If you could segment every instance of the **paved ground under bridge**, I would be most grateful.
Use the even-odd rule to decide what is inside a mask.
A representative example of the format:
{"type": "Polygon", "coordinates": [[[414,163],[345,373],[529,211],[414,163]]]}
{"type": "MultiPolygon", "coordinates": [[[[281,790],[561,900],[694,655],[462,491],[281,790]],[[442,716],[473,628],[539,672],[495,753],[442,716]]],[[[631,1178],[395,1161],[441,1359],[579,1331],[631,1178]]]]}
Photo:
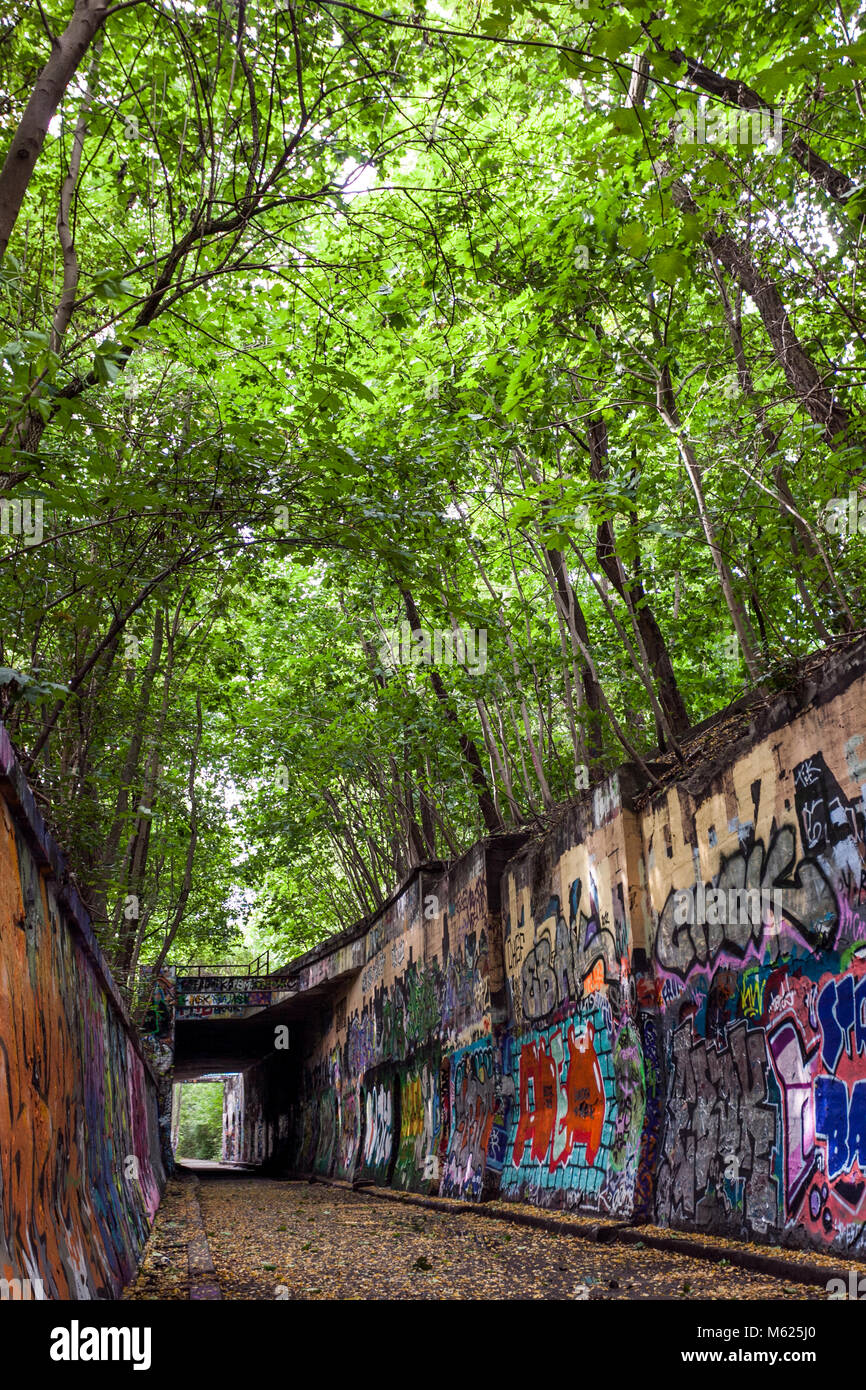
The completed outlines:
{"type": "Polygon", "coordinates": [[[658,1250],[605,1245],[465,1213],[430,1210],[322,1184],[269,1180],[212,1165],[192,1165],[169,1184],[139,1276],[125,1296],[136,1300],[206,1298],[272,1300],[445,1299],[686,1300],[697,1299],[780,1300],[827,1299],[825,1289],[784,1280],[658,1250]],[[201,1273],[202,1223],[212,1268],[201,1273]],[[194,1261],[187,1253],[193,1246],[198,1252],[194,1261]]]}

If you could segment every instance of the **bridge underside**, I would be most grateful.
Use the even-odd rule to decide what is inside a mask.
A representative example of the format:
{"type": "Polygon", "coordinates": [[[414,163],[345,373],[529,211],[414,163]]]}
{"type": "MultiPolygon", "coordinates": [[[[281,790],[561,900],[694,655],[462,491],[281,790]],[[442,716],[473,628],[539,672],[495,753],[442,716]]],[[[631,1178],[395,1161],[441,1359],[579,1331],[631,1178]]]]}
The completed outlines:
{"type": "MultiPolygon", "coordinates": [[[[260,973],[262,956],[242,973],[219,966],[203,966],[180,970],[164,967],[155,979],[144,966],[141,974],[152,1001],[144,1038],[159,1085],[160,1124],[166,1160],[170,1162],[177,1136],[179,1100],[175,1085],[225,1077],[223,1120],[223,1161],[270,1166],[275,1172],[285,1168],[291,1118],[299,1094],[303,1034],[333,1008],[333,998],[345,975],[301,982],[284,974],[260,973]]],[[[358,973],[353,960],[348,973],[358,973]]]]}
{"type": "MultiPolygon", "coordinates": [[[[223,1161],[283,1172],[288,1161],[289,1118],[297,1101],[301,1069],[301,1042],[304,1029],[331,1004],[336,982],[328,979],[301,992],[286,989],[283,979],[270,981],[273,1004],[239,1009],[223,1008],[230,990],[214,997],[213,1006],[203,1002],[203,992],[192,992],[185,981],[177,995],[185,1000],[174,1016],[172,1082],[181,1084],[225,1076],[223,1119],[223,1161]]],[[[176,1140],[179,1109],[171,1103],[173,1144],[176,1140]]],[[[167,1092],[164,1103],[169,1106],[171,1098],[167,1092]]]]}
{"type": "Polygon", "coordinates": [[[336,989],[336,982],[327,981],[304,992],[242,1016],[213,1018],[199,1017],[189,1019],[177,1018],[174,1027],[174,1079],[181,1083],[215,1071],[241,1071],[281,1050],[284,1055],[294,1052],[302,1024],[319,1010],[336,989]],[[288,1028],[289,1048],[277,1046],[278,1028],[288,1028]]]}

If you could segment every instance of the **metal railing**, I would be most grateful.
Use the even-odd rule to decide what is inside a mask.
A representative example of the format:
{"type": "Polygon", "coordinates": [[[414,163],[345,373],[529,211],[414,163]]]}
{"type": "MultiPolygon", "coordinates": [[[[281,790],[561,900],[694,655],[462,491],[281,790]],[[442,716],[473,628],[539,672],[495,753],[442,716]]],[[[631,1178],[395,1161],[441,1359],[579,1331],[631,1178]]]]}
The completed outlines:
{"type": "Polygon", "coordinates": [[[269,974],[269,949],[262,953],[245,967],[239,965],[235,963],[221,964],[210,964],[192,963],[176,966],[176,973],[178,977],[205,976],[213,976],[224,975],[237,978],[243,976],[265,976],[269,974]]]}

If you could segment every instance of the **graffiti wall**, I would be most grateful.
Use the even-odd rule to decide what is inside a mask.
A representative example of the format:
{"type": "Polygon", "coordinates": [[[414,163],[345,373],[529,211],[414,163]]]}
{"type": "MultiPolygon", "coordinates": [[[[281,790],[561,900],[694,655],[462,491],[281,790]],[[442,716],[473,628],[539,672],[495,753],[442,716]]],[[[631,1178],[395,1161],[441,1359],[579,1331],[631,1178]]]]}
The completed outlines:
{"type": "Polygon", "coordinates": [[[224,1080],[222,1160],[227,1162],[267,1166],[284,1162],[288,1155],[290,1094],[292,1089],[289,1077],[288,1052],[275,1052],[260,1062],[248,1066],[242,1071],[216,1075],[212,1079],[224,1080]]]}
{"type": "Polygon", "coordinates": [[[453,1052],[449,1060],[449,1131],[440,1187],[441,1195],[480,1198],[485,1190],[495,1190],[498,1185],[505,1129],[503,1117],[498,1111],[497,1096],[501,1094],[501,1086],[497,1086],[496,1049],[492,1041],[486,1039],[453,1052]]]}
{"type": "Polygon", "coordinates": [[[176,968],[162,964],[157,972],[152,965],[139,966],[140,998],[147,1001],[140,1030],[141,1042],[145,1056],[155,1077],[162,1162],[167,1175],[174,1171],[174,1152],[179,1114],[175,1116],[173,1078],[175,1046],[176,990],[176,968]]]}
{"type": "Polygon", "coordinates": [[[500,1040],[503,1106],[506,1134],[500,1184],[501,1195],[553,1207],[632,1215],[645,1114],[646,1082],[632,968],[634,945],[632,915],[637,913],[643,925],[636,818],[623,800],[624,778],[614,777],[572,806],[554,834],[513,861],[506,871],[504,945],[509,1025],[500,1040]]]}
{"type": "Polygon", "coordinates": [[[293,1165],[299,1169],[476,1199],[493,1196],[780,1243],[862,1252],[866,1244],[866,642],[826,661],[824,685],[786,692],[750,711],[718,741],[725,754],[662,768],[655,786],[630,767],[581,794],[546,835],[527,844],[518,837],[482,842],[452,868],[420,871],[372,921],[293,967],[302,1011],[302,1077],[293,1115],[293,1165]]]}
{"type": "Polygon", "coordinates": [[[866,1248],[866,702],[862,677],[830,701],[810,710],[755,745],[698,788],[672,790],[645,814],[643,828],[655,925],[652,955],[669,1070],[663,1110],[664,1152],[656,1177],[658,1215],[672,1226],[696,1226],[779,1243],[824,1245],[860,1253],[866,1248]]]}
{"type": "Polygon", "coordinates": [[[71,887],[61,855],[42,822],[4,731],[0,729],[0,1272],[2,1278],[40,1280],[46,1299],[115,1298],[134,1273],[166,1180],[160,1152],[155,1077],[144,1058],[93,935],[85,909],[71,887]]]}
{"type": "Polygon", "coordinates": [[[393,1177],[394,1186],[410,1190],[428,1190],[438,1181],[440,1173],[442,1135],[442,1110],[440,1098],[440,1050],[435,1047],[427,1058],[416,1058],[413,1064],[399,1071],[400,1098],[398,1146],[393,1177]]]}
{"type": "Polygon", "coordinates": [[[354,942],[344,942],[327,958],[313,960],[299,970],[300,988],[328,990],[327,1001],[303,1029],[304,1069],[302,1097],[293,1109],[294,1166],[338,1178],[388,1183],[415,1191],[436,1191],[447,1170],[449,1190],[479,1190],[485,1158],[477,1153],[471,1173],[458,1180],[453,1154],[449,1154],[450,1118],[464,1102],[464,1091],[454,1089],[460,1062],[449,1077],[450,1058],[490,1038],[504,1014],[504,981],[501,966],[501,920],[498,908],[499,865],[522,837],[477,847],[448,871],[433,869],[418,873],[354,942]]]}

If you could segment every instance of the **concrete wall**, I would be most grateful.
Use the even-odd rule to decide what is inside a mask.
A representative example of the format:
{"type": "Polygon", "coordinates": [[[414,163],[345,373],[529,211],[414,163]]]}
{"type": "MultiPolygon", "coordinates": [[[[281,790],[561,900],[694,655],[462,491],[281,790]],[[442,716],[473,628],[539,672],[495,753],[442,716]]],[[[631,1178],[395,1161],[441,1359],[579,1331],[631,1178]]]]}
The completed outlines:
{"type": "Polygon", "coordinates": [[[492,1195],[782,1243],[863,1251],[866,1186],[866,643],[825,661],[822,687],[803,686],[699,732],[686,769],[657,768],[661,788],[629,768],[581,796],[542,840],[483,842],[449,870],[421,871],[368,926],[294,963],[289,972],[298,986],[298,1041],[289,1162],[294,1169],[470,1198],[492,1195]]]}
{"type": "Polygon", "coordinates": [[[360,937],[313,962],[300,973],[301,993],[318,988],[321,1000],[314,1018],[306,1018],[301,1043],[302,1098],[294,1112],[294,1166],[318,1172],[381,1182],[416,1191],[466,1191],[478,1196],[502,1165],[492,1118],[482,1106],[479,1089],[491,1090],[491,1041],[506,1016],[498,881],[505,858],[518,840],[477,846],[450,870],[420,872],[360,937]]]}
{"type": "Polygon", "coordinates": [[[291,1090],[287,1072],[288,1057],[283,1053],[277,1053],[226,1078],[223,1117],[222,1159],[226,1162],[278,1165],[286,1159],[289,1134],[289,1106],[291,1090]]]}
{"type": "Polygon", "coordinates": [[[156,1084],[92,933],[86,911],[70,883],[63,859],[43,824],[4,730],[0,727],[0,1278],[40,1281],[44,1298],[115,1298],[134,1273],[164,1184],[156,1109],[156,1084]]]}
{"type": "Polygon", "coordinates": [[[830,1246],[862,1253],[866,1246],[866,784],[866,682],[862,675],[843,688],[818,694],[812,706],[711,773],[654,799],[640,820],[652,913],[651,971],[655,992],[653,1012],[667,1069],[663,1114],[664,1150],[656,1171],[656,1208],[660,1219],[673,1226],[695,1226],[781,1242],[830,1246]],[[688,890],[697,910],[699,885],[705,889],[704,922],[677,924],[675,890],[688,890]],[[730,892],[745,887],[765,893],[763,909],[752,922],[730,892]]]}

